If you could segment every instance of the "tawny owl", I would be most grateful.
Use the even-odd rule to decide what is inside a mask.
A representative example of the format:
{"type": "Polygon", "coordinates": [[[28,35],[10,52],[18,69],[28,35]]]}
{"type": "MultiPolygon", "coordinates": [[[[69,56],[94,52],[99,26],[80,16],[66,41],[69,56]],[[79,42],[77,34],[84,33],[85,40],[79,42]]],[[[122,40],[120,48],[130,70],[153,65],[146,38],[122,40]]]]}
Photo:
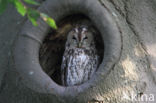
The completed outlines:
{"type": "Polygon", "coordinates": [[[93,33],[89,30],[87,26],[82,25],[74,28],[68,33],[67,40],[65,45],[65,49],[64,53],[61,67],[62,85],[66,86],[70,86],[77,85],[81,84],[90,79],[96,70],[98,66],[99,60],[95,46],[94,38],[93,33]]]}

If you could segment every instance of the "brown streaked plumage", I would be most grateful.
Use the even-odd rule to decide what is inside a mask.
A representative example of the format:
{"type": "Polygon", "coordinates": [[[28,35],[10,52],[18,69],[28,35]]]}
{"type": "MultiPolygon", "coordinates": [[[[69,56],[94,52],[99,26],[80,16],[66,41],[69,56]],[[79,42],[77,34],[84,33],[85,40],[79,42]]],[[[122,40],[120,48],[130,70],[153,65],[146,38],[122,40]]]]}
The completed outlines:
{"type": "Polygon", "coordinates": [[[67,38],[66,45],[64,53],[61,67],[62,77],[62,84],[65,86],[70,86],[77,85],[81,84],[90,79],[96,70],[98,66],[99,62],[99,60],[95,46],[94,39],[92,32],[89,30],[87,26],[85,26],[81,25],[83,26],[78,26],[71,30],[69,33],[67,38]]]}

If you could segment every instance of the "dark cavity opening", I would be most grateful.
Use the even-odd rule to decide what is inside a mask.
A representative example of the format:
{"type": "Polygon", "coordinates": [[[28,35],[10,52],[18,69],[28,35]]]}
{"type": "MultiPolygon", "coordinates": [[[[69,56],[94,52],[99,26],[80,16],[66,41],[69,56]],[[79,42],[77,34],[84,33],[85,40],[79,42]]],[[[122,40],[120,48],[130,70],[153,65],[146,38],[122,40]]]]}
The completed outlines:
{"type": "Polygon", "coordinates": [[[60,21],[57,25],[58,25],[58,30],[54,31],[55,30],[50,30],[46,37],[45,38],[42,45],[41,46],[39,54],[39,57],[40,63],[43,69],[56,83],[61,85],[61,66],[63,54],[65,49],[65,45],[67,37],[68,32],[76,25],[78,24],[82,25],[86,25],[91,27],[94,28],[94,37],[96,45],[96,47],[98,54],[100,58],[100,62],[101,64],[104,54],[104,44],[101,36],[99,31],[98,30],[94,25],[89,18],[84,15],[80,14],[75,14],[66,17],[61,20],[60,21]]]}

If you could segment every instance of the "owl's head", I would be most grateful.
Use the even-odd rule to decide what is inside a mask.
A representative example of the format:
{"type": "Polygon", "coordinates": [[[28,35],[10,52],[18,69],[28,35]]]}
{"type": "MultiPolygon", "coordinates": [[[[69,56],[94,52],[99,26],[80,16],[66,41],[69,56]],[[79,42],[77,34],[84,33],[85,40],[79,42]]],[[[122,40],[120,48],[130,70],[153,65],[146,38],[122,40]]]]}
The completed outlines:
{"type": "Polygon", "coordinates": [[[79,26],[77,26],[70,31],[69,32],[67,39],[67,45],[72,48],[89,48],[94,44],[94,40],[92,31],[90,30],[89,29],[87,26],[83,25],[79,26]]]}

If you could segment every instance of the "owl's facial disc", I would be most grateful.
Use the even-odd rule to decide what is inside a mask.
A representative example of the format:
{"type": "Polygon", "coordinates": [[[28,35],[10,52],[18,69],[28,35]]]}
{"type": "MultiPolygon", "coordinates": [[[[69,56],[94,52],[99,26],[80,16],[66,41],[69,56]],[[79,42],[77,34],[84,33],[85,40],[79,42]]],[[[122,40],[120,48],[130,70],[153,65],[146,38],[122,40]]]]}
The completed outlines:
{"type": "Polygon", "coordinates": [[[81,26],[79,27],[77,27],[73,29],[73,30],[69,32],[68,41],[68,42],[70,45],[70,47],[79,48],[89,48],[90,47],[92,42],[93,42],[93,35],[91,31],[89,31],[87,27],[81,26]]]}

